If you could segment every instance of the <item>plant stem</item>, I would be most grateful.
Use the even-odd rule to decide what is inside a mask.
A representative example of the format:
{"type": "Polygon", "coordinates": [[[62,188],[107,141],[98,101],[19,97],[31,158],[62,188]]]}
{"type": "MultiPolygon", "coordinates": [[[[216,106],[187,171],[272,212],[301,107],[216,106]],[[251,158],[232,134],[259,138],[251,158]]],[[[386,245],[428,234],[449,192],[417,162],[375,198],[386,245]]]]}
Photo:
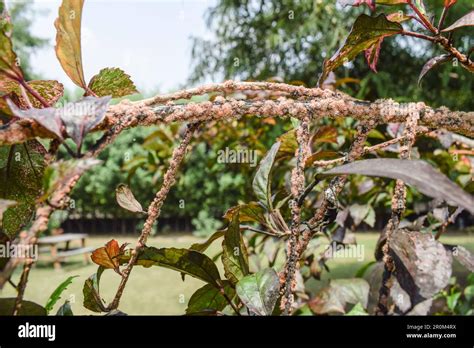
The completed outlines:
{"type": "Polygon", "coordinates": [[[18,82],[34,97],[46,108],[51,106],[50,105],[36,90],[35,90],[30,86],[29,86],[27,82],[23,80],[19,80],[18,82]]]}
{"type": "Polygon", "coordinates": [[[220,291],[223,296],[232,308],[237,315],[240,316],[242,316],[241,315],[238,309],[232,301],[225,292],[224,288],[220,288],[220,291]]]}
{"type": "Polygon", "coordinates": [[[449,8],[448,7],[444,7],[438,24],[437,29],[437,33],[439,34],[442,29],[447,13],[449,8]]]}
{"type": "Polygon", "coordinates": [[[433,42],[436,42],[436,38],[423,34],[418,33],[409,31],[403,31],[399,34],[406,36],[410,36],[426,40],[433,42]]]}
{"type": "Polygon", "coordinates": [[[410,1],[409,5],[417,15],[423,23],[426,28],[427,29],[433,33],[436,34],[437,32],[437,30],[426,17],[425,15],[420,12],[416,5],[415,5],[410,1]]]}

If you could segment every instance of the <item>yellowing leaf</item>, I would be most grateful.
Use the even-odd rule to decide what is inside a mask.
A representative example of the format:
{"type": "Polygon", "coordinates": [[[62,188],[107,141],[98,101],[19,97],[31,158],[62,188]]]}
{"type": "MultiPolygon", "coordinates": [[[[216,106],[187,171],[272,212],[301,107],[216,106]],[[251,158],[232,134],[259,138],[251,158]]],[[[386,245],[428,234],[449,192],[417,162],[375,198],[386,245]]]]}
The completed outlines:
{"type": "Polygon", "coordinates": [[[87,90],[87,86],[84,77],[82,62],[81,39],[81,25],[82,11],[84,0],[63,0],[62,4],[59,9],[59,15],[55,22],[55,26],[57,31],[56,40],[56,55],[63,69],[75,84],[87,90]]]}
{"type": "Polygon", "coordinates": [[[123,208],[132,212],[143,212],[143,209],[141,205],[135,198],[132,192],[128,186],[123,184],[121,184],[117,186],[116,191],[116,199],[118,204],[123,208]]]}
{"type": "Polygon", "coordinates": [[[93,77],[89,83],[89,88],[98,96],[106,96],[110,95],[114,98],[117,98],[133,94],[138,93],[138,92],[133,82],[131,81],[130,76],[125,73],[125,72],[118,68],[106,68],[101,70],[98,74],[93,77]]]}

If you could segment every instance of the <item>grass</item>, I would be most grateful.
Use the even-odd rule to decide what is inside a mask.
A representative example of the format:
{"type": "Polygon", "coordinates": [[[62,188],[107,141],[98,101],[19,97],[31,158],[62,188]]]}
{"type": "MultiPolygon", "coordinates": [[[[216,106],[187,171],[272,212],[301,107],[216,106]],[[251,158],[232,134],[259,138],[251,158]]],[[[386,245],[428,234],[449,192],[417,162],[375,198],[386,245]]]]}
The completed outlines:
{"type": "MultiPolygon", "coordinates": [[[[189,299],[195,290],[205,284],[201,281],[187,276],[183,283],[179,272],[158,267],[147,268],[135,267],[131,275],[120,304],[120,310],[130,315],[179,315],[184,313],[189,299]]],[[[54,270],[50,263],[40,261],[31,273],[25,295],[25,299],[33,301],[44,306],[49,296],[60,283],[70,276],[78,275],[64,292],[61,299],[52,311],[53,315],[66,298],[71,301],[74,314],[79,315],[91,315],[95,313],[89,311],[82,306],[82,288],[86,278],[96,272],[97,266],[91,263],[84,265],[82,255],[70,259],[63,266],[61,270],[54,270]]],[[[359,233],[357,236],[358,244],[363,246],[364,256],[360,261],[355,258],[339,258],[329,261],[330,274],[325,272],[321,281],[313,280],[308,285],[314,292],[327,282],[328,278],[351,278],[365,264],[373,260],[373,253],[377,239],[377,233],[359,233]]],[[[159,247],[180,247],[185,248],[201,239],[187,235],[171,235],[150,238],[147,244],[159,247]]],[[[112,298],[119,282],[119,276],[112,271],[108,270],[102,275],[100,293],[108,303],[112,298]]],[[[474,237],[464,234],[462,235],[449,235],[441,237],[443,243],[462,245],[474,252],[474,237]]],[[[90,237],[87,244],[96,247],[102,246],[113,237],[90,237]]],[[[454,272],[458,278],[465,278],[469,272],[455,262],[454,272]]],[[[1,297],[15,297],[15,290],[7,284],[1,293],[1,297]]],[[[206,253],[210,256],[214,256],[219,250],[221,241],[216,241],[206,253]]],[[[115,237],[121,243],[128,242],[133,244],[136,239],[129,237],[115,237]]],[[[20,271],[18,269],[13,279],[18,279],[20,271]]]]}

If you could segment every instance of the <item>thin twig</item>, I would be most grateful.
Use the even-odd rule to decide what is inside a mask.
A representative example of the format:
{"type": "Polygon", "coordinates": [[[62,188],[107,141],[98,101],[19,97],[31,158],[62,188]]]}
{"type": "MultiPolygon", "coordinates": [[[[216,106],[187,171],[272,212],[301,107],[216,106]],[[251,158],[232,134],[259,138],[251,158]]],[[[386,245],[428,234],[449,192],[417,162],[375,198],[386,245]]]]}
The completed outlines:
{"type": "Polygon", "coordinates": [[[301,213],[301,206],[299,203],[299,197],[305,192],[305,185],[304,166],[310,154],[309,139],[310,139],[309,126],[309,118],[302,121],[296,132],[298,145],[295,155],[297,159],[296,167],[292,170],[291,177],[291,193],[293,198],[290,205],[291,210],[292,220],[290,229],[291,233],[287,245],[287,259],[284,267],[283,276],[281,279],[281,302],[280,307],[283,311],[282,315],[290,315],[292,311],[294,302],[294,297],[293,293],[296,287],[296,276],[298,257],[298,242],[300,235],[301,213]]]}
{"type": "Polygon", "coordinates": [[[174,184],[176,179],[177,171],[187,151],[188,146],[194,133],[200,125],[200,123],[194,123],[189,126],[183,139],[173,152],[169,166],[164,176],[162,185],[160,189],[157,193],[154,199],[150,204],[148,208],[148,215],[141,233],[135,248],[132,251],[130,259],[124,270],[122,272],[122,278],[113,300],[107,308],[108,311],[113,310],[118,308],[120,301],[122,295],[132,270],[138,258],[139,254],[145,245],[148,237],[151,232],[153,225],[160,215],[161,208],[171,188],[174,184]]]}
{"type": "MultiPolygon", "coordinates": [[[[387,315],[389,311],[388,304],[388,300],[390,295],[391,281],[392,274],[395,269],[395,265],[390,253],[390,244],[393,234],[397,232],[400,221],[405,210],[406,198],[406,186],[402,180],[396,180],[394,192],[392,199],[392,212],[391,217],[386,226],[386,241],[382,249],[383,253],[384,270],[382,284],[379,290],[379,298],[376,310],[376,315],[387,315]]],[[[410,159],[412,147],[416,139],[416,131],[420,115],[417,111],[413,111],[411,117],[407,120],[403,134],[404,138],[401,145],[399,157],[402,159],[410,159]]]]}

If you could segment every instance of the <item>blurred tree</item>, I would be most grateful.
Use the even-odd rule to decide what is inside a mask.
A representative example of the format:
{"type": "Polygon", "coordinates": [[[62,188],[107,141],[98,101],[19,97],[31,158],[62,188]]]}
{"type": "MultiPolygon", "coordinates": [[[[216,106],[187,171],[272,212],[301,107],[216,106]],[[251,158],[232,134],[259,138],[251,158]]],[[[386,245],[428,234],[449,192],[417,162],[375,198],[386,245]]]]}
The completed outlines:
{"type": "MultiPolygon", "coordinates": [[[[194,38],[192,54],[195,64],[191,82],[197,82],[205,78],[248,79],[264,80],[278,75],[287,82],[302,81],[308,86],[315,86],[325,58],[332,56],[343,42],[355,18],[362,12],[370,13],[366,5],[358,8],[343,8],[332,0],[289,0],[279,1],[249,0],[243,1],[221,0],[207,12],[207,24],[213,35],[212,39],[194,38]]],[[[362,54],[353,62],[335,71],[338,78],[349,77],[357,79],[361,83],[352,83],[339,87],[355,96],[370,100],[389,97],[403,101],[412,100],[425,101],[434,106],[444,105],[457,109],[472,109],[474,102],[471,93],[474,87],[472,75],[460,67],[447,64],[429,73],[424,79],[421,88],[416,83],[424,62],[443,51],[421,40],[398,38],[384,40],[377,74],[370,71],[362,54]]],[[[461,0],[449,10],[445,23],[450,24],[473,8],[472,0],[461,0]]],[[[472,27],[458,32],[454,39],[456,45],[466,51],[472,46],[472,27]]],[[[428,8],[438,20],[442,7],[442,0],[427,3],[428,8]]],[[[407,10],[404,6],[384,7],[386,13],[407,10]]]]}
{"type": "Polygon", "coordinates": [[[35,67],[31,66],[30,59],[31,56],[34,52],[48,44],[48,40],[37,36],[32,31],[32,24],[37,13],[34,12],[32,8],[32,1],[28,0],[24,0],[20,1],[9,1],[7,5],[14,27],[13,35],[12,38],[15,49],[20,59],[21,66],[27,80],[35,79],[39,77],[34,73],[35,67]]]}

